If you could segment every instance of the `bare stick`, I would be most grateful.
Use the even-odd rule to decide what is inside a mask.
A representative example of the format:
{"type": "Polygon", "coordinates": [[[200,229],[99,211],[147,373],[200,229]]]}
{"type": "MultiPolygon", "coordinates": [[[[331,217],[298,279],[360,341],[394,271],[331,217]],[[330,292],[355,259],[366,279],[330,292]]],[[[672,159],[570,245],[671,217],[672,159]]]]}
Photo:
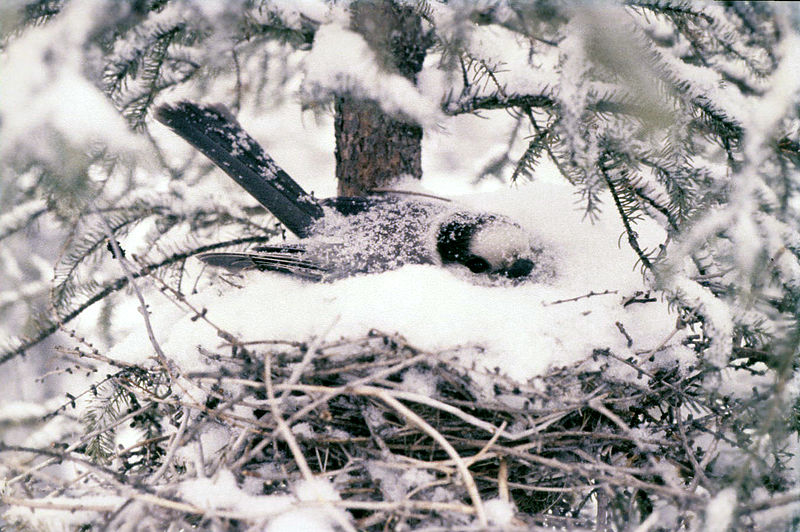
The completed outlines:
{"type": "Polygon", "coordinates": [[[419,416],[400,402],[386,391],[381,391],[374,396],[376,396],[426,433],[444,449],[454,462],[458,470],[472,501],[480,525],[484,527],[488,526],[488,521],[481,498],[474,480],[465,462],[444,436],[443,436],[419,416]]]}
{"type": "Polygon", "coordinates": [[[103,225],[115,258],[119,260],[119,263],[130,286],[133,290],[139,302],[139,306],[143,319],[148,338],[163,368],[170,376],[174,380],[170,363],[163,351],[155,336],[149,316],[147,305],[141,292],[138,287],[134,278],[133,272],[127,260],[124,256],[111,227],[105,217],[98,213],[97,209],[93,205],[92,209],[98,217],[103,225]]]}
{"type": "Polygon", "coordinates": [[[472,456],[466,459],[468,466],[472,466],[476,462],[482,459],[483,457],[488,451],[496,442],[507,425],[507,421],[503,421],[501,425],[495,433],[487,443],[481,448],[479,452],[472,456]]]}
{"type": "Polygon", "coordinates": [[[510,499],[509,493],[508,470],[507,460],[502,456],[499,461],[498,475],[498,497],[502,500],[508,502],[510,499]]]}
{"type": "Polygon", "coordinates": [[[177,449],[180,444],[188,423],[190,416],[190,409],[187,407],[183,407],[183,418],[177,431],[174,435],[168,449],[161,466],[147,482],[149,484],[155,484],[167,470],[177,449]]]}
{"type": "MultiPolygon", "coordinates": [[[[326,393],[310,403],[296,412],[288,419],[288,423],[294,423],[296,420],[301,419],[309,412],[338,395],[346,393],[346,388],[326,388],[326,393]]],[[[364,383],[393,374],[426,358],[428,354],[419,354],[401,363],[381,371],[375,374],[357,380],[352,383],[354,385],[364,383]]],[[[252,449],[243,455],[234,465],[234,467],[239,467],[261,451],[269,443],[269,439],[265,439],[260,442],[252,449]]],[[[241,381],[237,380],[237,382],[250,386],[254,385],[260,387],[260,383],[256,383],[253,381],[241,381]]],[[[284,385],[278,385],[281,389],[284,385]]],[[[286,391],[292,391],[287,388],[286,391]]]]}
{"type": "Polygon", "coordinates": [[[275,398],[271,375],[271,355],[268,351],[264,358],[264,378],[267,395],[275,421],[280,432],[289,447],[296,462],[303,476],[307,480],[313,480],[313,474],[288,424],[283,420],[278,403],[275,398]]]}
{"type": "MultiPolygon", "coordinates": [[[[393,397],[429,406],[451,414],[466,422],[493,434],[499,431],[497,427],[448,404],[424,395],[415,393],[396,390],[391,391],[381,388],[370,386],[344,386],[337,389],[323,386],[309,385],[278,385],[275,389],[286,389],[291,391],[320,392],[334,393],[335,395],[346,394],[367,395],[376,396],[383,393],[390,393],[393,397]]],[[[513,441],[517,436],[501,430],[499,435],[513,441]]]]}
{"type": "MultiPolygon", "coordinates": [[[[297,383],[305,370],[306,369],[317,352],[321,344],[339,320],[338,316],[327,328],[322,334],[318,335],[308,347],[300,363],[295,365],[292,370],[291,374],[286,382],[289,386],[297,383]]],[[[290,392],[287,390],[283,390],[280,396],[280,402],[283,402],[284,398],[290,392]]]]}
{"type": "Polygon", "coordinates": [[[550,302],[542,302],[542,306],[547,306],[561,304],[569,302],[573,302],[578,301],[582,299],[605,295],[618,294],[617,290],[611,290],[607,289],[602,292],[597,292],[591,291],[587,294],[582,295],[567,299],[563,299],[550,302]]]}

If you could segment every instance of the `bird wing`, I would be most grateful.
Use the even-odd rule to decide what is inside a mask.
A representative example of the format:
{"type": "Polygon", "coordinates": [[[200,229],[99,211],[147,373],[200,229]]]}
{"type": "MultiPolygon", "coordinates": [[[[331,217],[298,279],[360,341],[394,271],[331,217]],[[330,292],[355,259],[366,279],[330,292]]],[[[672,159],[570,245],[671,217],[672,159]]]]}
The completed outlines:
{"type": "Polygon", "coordinates": [[[306,248],[304,245],[297,243],[287,243],[289,244],[273,245],[263,245],[252,248],[254,251],[266,253],[278,253],[301,254],[306,252],[306,248]]]}
{"type": "Polygon", "coordinates": [[[298,257],[296,252],[251,253],[247,252],[212,252],[198,255],[199,259],[210,266],[221,267],[233,272],[256,269],[263,271],[270,271],[289,274],[303,278],[316,281],[321,280],[325,273],[325,269],[313,262],[298,257]]]}
{"type": "Polygon", "coordinates": [[[221,105],[202,105],[186,101],[171,105],[162,105],[155,110],[155,118],[171,129],[210,159],[264,206],[292,232],[302,238],[308,236],[310,228],[316,220],[323,216],[322,209],[316,200],[304,190],[266,154],[258,143],[248,135],[226,108],[221,105]]]}

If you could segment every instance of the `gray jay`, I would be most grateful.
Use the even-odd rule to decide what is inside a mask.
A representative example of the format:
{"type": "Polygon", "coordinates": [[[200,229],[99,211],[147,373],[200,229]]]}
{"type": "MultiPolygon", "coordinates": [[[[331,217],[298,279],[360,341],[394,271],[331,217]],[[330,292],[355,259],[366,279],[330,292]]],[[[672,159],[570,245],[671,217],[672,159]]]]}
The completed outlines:
{"type": "Polygon", "coordinates": [[[338,279],[359,273],[383,272],[409,264],[463,265],[476,274],[499,275],[514,279],[527,277],[534,269],[539,251],[533,247],[531,238],[518,224],[500,215],[473,211],[446,201],[399,193],[361,197],[337,197],[319,200],[305,192],[244,130],[226,108],[220,105],[203,105],[184,101],[173,105],[162,105],[156,109],[155,117],[205,155],[247,191],[300,239],[296,243],[259,247],[249,252],[218,252],[201,254],[198,258],[208,264],[232,270],[255,269],[286,273],[312,280],[338,279]]]}

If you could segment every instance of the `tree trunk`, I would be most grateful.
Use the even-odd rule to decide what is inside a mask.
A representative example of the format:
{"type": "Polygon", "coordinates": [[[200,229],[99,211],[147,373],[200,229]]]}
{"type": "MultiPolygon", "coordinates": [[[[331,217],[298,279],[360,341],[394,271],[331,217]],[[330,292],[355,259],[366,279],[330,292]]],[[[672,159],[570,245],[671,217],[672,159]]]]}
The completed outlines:
{"type": "MultiPolygon", "coordinates": [[[[398,176],[405,175],[421,178],[421,150],[422,128],[384,113],[377,102],[358,98],[345,94],[338,97],[335,104],[336,172],[339,196],[360,196],[372,189],[382,187],[398,176]]],[[[401,7],[388,0],[362,0],[351,4],[351,28],[363,36],[377,54],[382,67],[387,71],[400,73],[414,83],[423,63],[426,48],[420,19],[410,7],[401,7]]]]}

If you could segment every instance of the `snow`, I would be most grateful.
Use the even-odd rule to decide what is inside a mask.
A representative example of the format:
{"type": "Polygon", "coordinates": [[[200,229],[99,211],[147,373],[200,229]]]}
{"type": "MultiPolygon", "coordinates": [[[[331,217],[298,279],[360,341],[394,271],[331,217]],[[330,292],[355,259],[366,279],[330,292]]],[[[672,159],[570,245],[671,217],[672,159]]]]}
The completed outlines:
{"type": "Polygon", "coordinates": [[[177,489],[181,496],[186,502],[207,510],[222,510],[236,512],[252,517],[265,517],[274,516],[290,508],[296,499],[289,495],[256,496],[247,493],[240,489],[233,473],[227,470],[221,470],[212,478],[199,478],[183,481],[177,489]]]}
{"type": "Polygon", "coordinates": [[[733,488],[726,488],[718,493],[711,499],[706,508],[705,525],[706,532],[724,532],[728,531],[733,520],[737,499],[736,490],[733,488]]]}
{"type": "Polygon", "coordinates": [[[296,495],[300,501],[333,501],[340,500],[340,496],[329,482],[322,479],[306,479],[295,484],[294,489],[296,495]]]}
{"type": "Polygon", "coordinates": [[[45,416],[54,408],[60,406],[57,401],[49,401],[45,404],[11,400],[0,402],[0,424],[14,424],[21,423],[45,416]]]}
{"type": "Polygon", "coordinates": [[[335,525],[325,514],[314,509],[296,509],[282,514],[273,520],[271,520],[265,530],[265,532],[295,532],[305,530],[323,532],[334,532],[339,529],[335,525]]]}
{"type": "MultiPolygon", "coordinates": [[[[403,335],[413,346],[435,353],[463,346],[480,348],[459,353],[458,363],[489,373],[499,371],[521,381],[540,375],[550,367],[570,364],[586,357],[596,348],[607,348],[620,355],[656,348],[672,331],[675,320],[664,301],[622,307],[623,298],[648,289],[640,272],[634,266],[637,258],[627,246],[617,246],[623,228],[612,212],[604,214],[594,225],[583,219],[570,186],[542,182],[521,186],[518,190],[461,198],[465,204],[508,215],[541,241],[552,276],[538,281],[489,283],[462,267],[412,265],[375,275],[359,275],[328,283],[307,282],[279,274],[247,272],[234,289],[227,282],[210,284],[189,298],[197,308],[207,308],[209,320],[243,340],[285,340],[308,341],[327,332],[324,341],[363,336],[373,329],[403,335]],[[621,322],[633,340],[631,347],[615,323],[621,322]],[[574,301],[560,302],[592,293],[607,293],[574,301]]],[[[208,367],[197,346],[211,347],[218,343],[217,333],[204,322],[178,312],[169,301],[150,298],[155,332],[164,349],[183,371],[198,371],[208,367]]],[[[131,362],[144,360],[152,354],[149,344],[141,342],[141,332],[137,330],[113,348],[110,356],[131,362]]],[[[665,237],[662,229],[652,221],[639,227],[641,241],[653,246],[665,237]]]]}
{"type": "Polygon", "coordinates": [[[732,347],[733,322],[730,309],[724,302],[714,296],[709,289],[692,280],[685,277],[676,278],[672,287],[679,292],[687,303],[698,310],[705,319],[705,332],[712,340],[712,344],[706,352],[707,361],[718,367],[724,367],[728,360],[732,347]]]}
{"type": "Polygon", "coordinates": [[[54,508],[30,508],[23,506],[5,506],[3,512],[3,524],[14,523],[18,521],[36,529],[49,532],[67,532],[78,529],[84,524],[90,521],[95,515],[93,508],[105,508],[109,511],[125,503],[125,498],[120,496],[108,495],[101,496],[85,494],[77,498],[53,496],[44,498],[36,501],[54,506],[54,508]]]}
{"type": "MultiPolygon", "coordinates": [[[[302,18],[306,17],[312,20],[319,21],[324,20],[330,11],[330,5],[322,0],[296,0],[288,1],[284,0],[272,3],[271,7],[280,13],[281,20],[291,27],[300,27],[302,22],[302,18]]],[[[258,14],[262,13],[259,9],[258,14]]]]}
{"type": "Polygon", "coordinates": [[[97,14],[107,9],[105,0],[87,0],[69,3],[64,9],[62,15],[47,26],[30,28],[20,37],[9,44],[0,61],[0,78],[6,80],[13,79],[13,83],[4,82],[0,102],[0,155],[13,159],[23,153],[58,164],[64,155],[57,150],[60,144],[52,141],[52,133],[57,133],[66,144],[82,151],[84,146],[100,141],[116,153],[130,153],[144,149],[145,144],[140,136],[130,131],[122,117],[105,96],[83,73],[86,68],[84,47],[86,36],[98,21],[97,14]]]}
{"type": "Polygon", "coordinates": [[[360,35],[346,28],[350,18],[338,16],[319,28],[316,32],[312,50],[303,62],[305,75],[302,91],[305,97],[312,101],[329,99],[332,94],[347,92],[379,102],[385,112],[404,115],[426,128],[435,128],[442,118],[437,99],[430,99],[420,93],[413,83],[401,75],[388,72],[381,67],[374,52],[360,35]]]}
{"type": "Polygon", "coordinates": [[[265,530],[275,532],[290,532],[298,530],[335,530],[334,524],[346,520],[345,511],[323,503],[339,500],[339,496],[328,481],[320,479],[310,479],[298,482],[293,486],[295,495],[253,495],[240,488],[236,479],[232,472],[223,469],[217,472],[214,478],[199,478],[183,481],[178,487],[178,491],[184,501],[209,511],[212,514],[216,512],[233,513],[241,518],[259,520],[265,523],[265,530]],[[303,502],[310,503],[304,507],[303,502]]]}
{"type": "Polygon", "coordinates": [[[370,476],[380,488],[383,496],[388,501],[402,501],[407,499],[410,492],[416,488],[423,486],[435,484],[436,479],[435,475],[424,469],[415,469],[409,468],[405,469],[400,472],[396,468],[388,467],[377,461],[373,461],[367,465],[370,476]]]}
{"type": "Polygon", "coordinates": [[[514,505],[509,501],[501,499],[493,499],[491,500],[485,501],[484,506],[489,523],[495,526],[502,527],[511,526],[515,511],[514,505]]]}
{"type": "MultiPolygon", "coordinates": [[[[0,215],[0,235],[4,235],[16,230],[24,221],[39,211],[43,210],[46,206],[45,200],[39,199],[34,199],[25,202],[12,208],[9,212],[0,215]]],[[[2,199],[1,194],[0,199],[2,199]]]]}
{"type": "Polygon", "coordinates": [[[405,389],[412,390],[422,395],[433,396],[436,391],[436,377],[413,368],[403,373],[403,385],[405,389]]]}

